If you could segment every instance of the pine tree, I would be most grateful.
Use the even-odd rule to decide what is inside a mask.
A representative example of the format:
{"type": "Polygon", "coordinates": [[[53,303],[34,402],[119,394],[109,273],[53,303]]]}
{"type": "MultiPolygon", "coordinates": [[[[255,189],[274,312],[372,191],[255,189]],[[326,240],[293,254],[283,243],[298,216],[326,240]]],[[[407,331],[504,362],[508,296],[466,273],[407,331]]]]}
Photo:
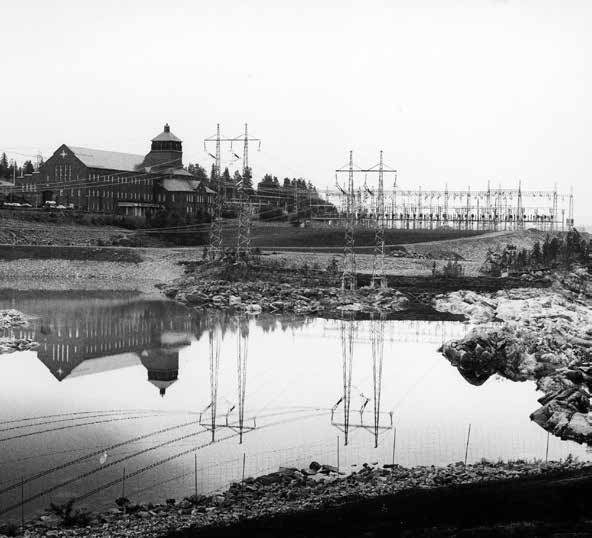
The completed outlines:
{"type": "Polygon", "coordinates": [[[232,181],[233,187],[237,189],[237,190],[245,188],[244,187],[243,180],[242,176],[238,170],[235,170],[234,175],[233,173],[232,181]]]}
{"type": "Polygon", "coordinates": [[[223,197],[224,200],[228,200],[229,198],[233,197],[234,189],[232,183],[230,174],[228,168],[226,167],[223,172],[221,177],[223,197]]]}
{"type": "Polygon", "coordinates": [[[0,157],[0,178],[4,178],[8,177],[8,169],[9,167],[8,160],[5,152],[0,157]]]}
{"type": "Polygon", "coordinates": [[[191,173],[198,180],[207,183],[208,181],[208,176],[205,169],[197,163],[194,164],[190,163],[187,167],[187,171],[191,173]]]}
{"type": "Polygon", "coordinates": [[[32,162],[33,161],[28,160],[24,162],[23,167],[23,173],[26,174],[32,174],[34,171],[34,166],[32,162]]]}
{"type": "Polygon", "coordinates": [[[537,265],[540,264],[542,256],[540,242],[536,241],[533,246],[531,256],[532,262],[537,265]]]}

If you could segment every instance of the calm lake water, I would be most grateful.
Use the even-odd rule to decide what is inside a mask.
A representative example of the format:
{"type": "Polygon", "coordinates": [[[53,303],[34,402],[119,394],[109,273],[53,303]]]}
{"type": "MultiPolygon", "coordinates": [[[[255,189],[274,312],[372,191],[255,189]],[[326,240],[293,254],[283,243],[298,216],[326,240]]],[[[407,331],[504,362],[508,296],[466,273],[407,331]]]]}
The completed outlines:
{"type": "MultiPolygon", "coordinates": [[[[28,336],[41,344],[37,351],[0,355],[0,519],[17,519],[21,494],[25,499],[25,517],[32,517],[51,502],[79,496],[92,509],[108,508],[121,493],[135,501],[163,499],[213,491],[241,478],[244,470],[246,476],[277,470],[278,466],[306,466],[312,459],[348,470],[364,462],[390,463],[393,459],[402,465],[441,464],[464,460],[469,426],[468,461],[487,459],[546,458],[547,434],[527,417],[539,406],[534,383],[515,383],[495,376],[479,387],[472,386],[436,351],[443,341],[463,336],[471,326],[457,322],[413,321],[343,321],[264,316],[242,320],[220,314],[201,314],[174,303],[122,294],[67,292],[15,292],[0,293],[0,308],[15,308],[33,317],[29,327],[13,331],[16,336],[28,336]],[[382,368],[378,341],[383,336],[382,368]]],[[[589,459],[585,447],[551,437],[548,447],[550,460],[572,455],[589,459]]]]}

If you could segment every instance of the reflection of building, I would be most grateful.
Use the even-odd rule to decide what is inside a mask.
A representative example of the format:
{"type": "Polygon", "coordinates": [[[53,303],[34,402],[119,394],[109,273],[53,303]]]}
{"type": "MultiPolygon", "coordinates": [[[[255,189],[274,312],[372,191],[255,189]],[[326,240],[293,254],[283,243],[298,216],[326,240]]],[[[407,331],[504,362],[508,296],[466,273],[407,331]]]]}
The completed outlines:
{"type": "Polygon", "coordinates": [[[27,337],[39,342],[38,357],[59,382],[70,376],[77,377],[142,364],[147,368],[149,381],[157,386],[163,395],[168,387],[177,379],[179,350],[189,345],[193,337],[196,321],[191,311],[178,304],[161,301],[143,301],[133,300],[122,304],[120,300],[99,300],[86,297],[61,299],[48,297],[44,299],[18,300],[18,308],[35,317],[30,327],[15,330],[15,335],[27,337]]]}
{"type": "Polygon", "coordinates": [[[178,378],[178,351],[174,350],[160,349],[144,350],[141,354],[141,362],[147,370],[148,378],[149,382],[159,389],[160,395],[164,396],[167,388],[171,386],[178,378]]]}
{"type": "Polygon", "coordinates": [[[160,335],[160,340],[162,347],[154,349],[144,350],[141,353],[141,361],[147,370],[148,374],[148,381],[158,388],[161,396],[164,396],[167,388],[173,384],[178,378],[179,362],[179,349],[190,344],[189,334],[183,333],[167,332],[160,335]]]}

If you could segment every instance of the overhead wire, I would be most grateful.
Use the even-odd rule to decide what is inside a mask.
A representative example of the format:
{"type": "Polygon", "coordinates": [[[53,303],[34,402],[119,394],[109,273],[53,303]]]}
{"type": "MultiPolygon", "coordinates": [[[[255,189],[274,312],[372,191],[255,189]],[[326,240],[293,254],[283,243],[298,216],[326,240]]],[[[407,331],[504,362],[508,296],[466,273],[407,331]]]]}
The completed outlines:
{"type": "Polygon", "coordinates": [[[33,436],[45,433],[50,433],[80,427],[105,423],[109,423],[130,420],[135,420],[157,416],[157,413],[152,415],[138,415],[113,418],[82,423],[57,427],[33,432],[28,432],[8,437],[0,438],[0,443],[33,436]]]}

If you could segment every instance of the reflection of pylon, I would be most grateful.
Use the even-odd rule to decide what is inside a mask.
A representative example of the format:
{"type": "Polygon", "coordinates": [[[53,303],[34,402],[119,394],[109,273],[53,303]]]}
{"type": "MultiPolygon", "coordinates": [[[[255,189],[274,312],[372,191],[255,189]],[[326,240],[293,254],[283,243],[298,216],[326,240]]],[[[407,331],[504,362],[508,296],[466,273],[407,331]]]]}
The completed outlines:
{"type": "Polygon", "coordinates": [[[214,327],[209,333],[209,350],[210,372],[210,394],[211,398],[209,407],[212,438],[213,443],[215,440],[216,419],[217,411],[217,404],[218,382],[219,368],[220,346],[220,331],[214,327]]]}
{"type": "MultiPolygon", "coordinates": [[[[373,390],[374,412],[374,426],[375,448],[378,446],[378,439],[380,427],[380,407],[381,397],[382,375],[384,340],[384,324],[382,320],[371,320],[371,327],[372,354],[373,368],[373,390]]],[[[391,416],[391,425],[392,423],[392,414],[391,416]]]]}
{"type": "Polygon", "coordinates": [[[354,325],[353,321],[346,322],[342,320],[340,329],[341,335],[341,348],[343,376],[343,393],[341,397],[332,409],[331,416],[331,423],[342,430],[344,434],[344,443],[347,447],[348,442],[351,398],[351,386],[353,361],[354,325]],[[343,423],[336,423],[334,420],[334,413],[341,403],[343,407],[343,423]]]}
{"type": "Polygon", "coordinates": [[[256,429],[256,418],[249,419],[249,424],[245,424],[245,418],[244,414],[245,408],[247,361],[248,326],[241,324],[237,332],[237,370],[238,404],[232,404],[222,417],[218,417],[217,410],[218,380],[220,345],[220,331],[210,332],[210,378],[211,402],[199,416],[199,425],[212,432],[212,442],[215,442],[215,430],[223,428],[229,429],[239,434],[239,443],[242,444],[244,432],[256,429]],[[236,408],[237,419],[233,422],[232,415],[236,408]]]}
{"type": "Polygon", "coordinates": [[[238,396],[239,444],[242,444],[244,424],[244,415],[246,388],[247,357],[248,345],[248,325],[241,322],[237,334],[237,374],[238,396]]]}
{"type": "Polygon", "coordinates": [[[381,424],[381,417],[386,414],[380,411],[382,376],[384,329],[383,321],[371,321],[372,360],[373,364],[373,423],[364,422],[364,413],[370,399],[361,393],[362,402],[359,412],[359,421],[351,421],[351,396],[355,325],[354,320],[347,323],[343,320],[340,328],[341,336],[343,379],[343,394],[333,407],[331,411],[331,424],[344,433],[344,443],[347,447],[349,440],[349,433],[352,428],[368,430],[374,437],[374,447],[378,447],[379,434],[393,428],[393,417],[392,412],[388,413],[390,422],[386,425],[381,424]],[[339,406],[343,406],[343,421],[336,420],[336,412],[339,406]]]}

